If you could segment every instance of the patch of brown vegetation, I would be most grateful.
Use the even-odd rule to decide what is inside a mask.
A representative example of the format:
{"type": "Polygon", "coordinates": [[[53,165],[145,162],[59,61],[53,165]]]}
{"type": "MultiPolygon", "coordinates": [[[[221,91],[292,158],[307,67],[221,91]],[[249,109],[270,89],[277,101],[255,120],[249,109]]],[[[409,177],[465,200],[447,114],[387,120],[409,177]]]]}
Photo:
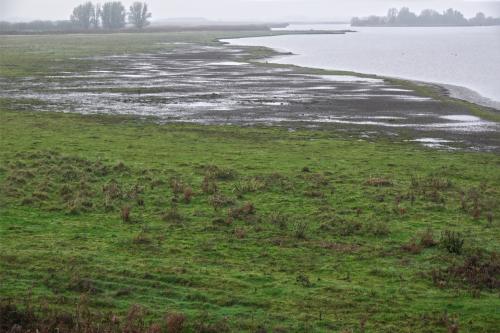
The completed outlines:
{"type": "Polygon", "coordinates": [[[371,177],[365,181],[365,185],[374,186],[376,187],[391,186],[393,185],[393,182],[389,179],[382,177],[371,177]]]}
{"type": "Polygon", "coordinates": [[[479,251],[478,252],[467,256],[463,262],[455,263],[445,269],[431,271],[431,276],[435,284],[440,287],[447,287],[453,285],[453,284],[464,285],[473,289],[479,290],[483,289],[500,290],[500,255],[496,252],[489,254],[485,254],[479,251]]]}

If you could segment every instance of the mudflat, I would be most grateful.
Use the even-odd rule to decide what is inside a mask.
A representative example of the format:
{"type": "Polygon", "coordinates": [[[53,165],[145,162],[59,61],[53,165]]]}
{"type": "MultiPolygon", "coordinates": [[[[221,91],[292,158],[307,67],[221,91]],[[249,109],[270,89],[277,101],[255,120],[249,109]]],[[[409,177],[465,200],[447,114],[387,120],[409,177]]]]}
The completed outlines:
{"type": "MultiPolygon", "coordinates": [[[[143,35],[146,41],[138,53],[106,46],[106,36],[95,36],[92,40],[104,50],[103,54],[61,59],[50,64],[50,73],[34,69],[32,74],[0,78],[0,97],[4,98],[9,108],[101,114],[115,114],[154,117],[160,122],[184,122],[204,124],[225,124],[285,126],[292,129],[301,128],[337,129],[363,140],[376,136],[385,136],[395,140],[412,140],[437,148],[446,149],[463,148],[473,150],[500,151],[499,124],[495,121],[500,115],[496,110],[484,108],[449,98],[442,89],[425,84],[358,74],[316,70],[291,66],[281,66],[266,64],[264,57],[276,55],[274,51],[251,47],[232,46],[219,42],[217,36],[230,36],[230,32],[212,32],[204,39],[196,40],[193,33],[186,33],[184,39],[177,33],[143,35]],[[488,112],[490,117],[480,117],[488,112]]],[[[244,33],[232,33],[237,37],[244,33]]]]}

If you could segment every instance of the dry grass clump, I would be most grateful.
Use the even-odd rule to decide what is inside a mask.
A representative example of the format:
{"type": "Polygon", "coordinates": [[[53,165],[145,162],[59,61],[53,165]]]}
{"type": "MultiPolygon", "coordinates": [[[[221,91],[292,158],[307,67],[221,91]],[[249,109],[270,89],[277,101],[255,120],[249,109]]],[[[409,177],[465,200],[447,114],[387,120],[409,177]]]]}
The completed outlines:
{"type": "Polygon", "coordinates": [[[102,191],[104,194],[105,198],[109,198],[107,199],[112,200],[118,199],[122,197],[122,190],[117,181],[113,179],[114,180],[111,180],[106,184],[102,187],[102,191]]]}
{"type": "Polygon", "coordinates": [[[412,238],[410,242],[401,246],[401,250],[413,254],[418,254],[422,252],[426,248],[430,248],[435,246],[439,243],[434,239],[434,233],[430,228],[417,235],[416,237],[412,238]]]}
{"type": "Polygon", "coordinates": [[[372,234],[372,235],[381,237],[388,236],[390,233],[390,229],[387,223],[378,221],[380,222],[370,223],[364,226],[367,233],[372,234]]]}
{"type": "Polygon", "coordinates": [[[213,179],[226,181],[235,179],[237,176],[237,172],[234,170],[229,168],[221,167],[214,165],[209,165],[204,168],[206,177],[213,179]]]}
{"type": "Polygon", "coordinates": [[[125,172],[131,171],[129,170],[131,169],[127,166],[125,164],[123,161],[119,161],[114,167],[113,165],[113,171],[120,172],[120,173],[125,172]]]}
{"type": "Polygon", "coordinates": [[[500,257],[499,253],[495,252],[487,254],[482,251],[477,251],[469,255],[461,262],[456,262],[445,269],[437,269],[431,272],[431,277],[436,285],[443,288],[455,285],[460,285],[468,287],[474,290],[479,290],[486,289],[500,291],[500,257]]]}
{"type": "Polygon", "coordinates": [[[313,188],[320,188],[329,185],[330,181],[324,174],[318,173],[306,173],[301,176],[301,179],[302,178],[308,182],[313,188]]]}
{"type": "Polygon", "coordinates": [[[468,213],[473,219],[478,220],[484,215],[490,227],[493,221],[493,210],[498,204],[497,200],[493,199],[497,196],[495,190],[488,189],[485,185],[478,187],[473,187],[469,189],[460,192],[460,202],[462,211],[468,213]]]}
{"type": "Polygon", "coordinates": [[[130,223],[131,221],[131,208],[128,206],[124,206],[121,208],[121,212],[120,215],[123,223],[130,223]]]}
{"type": "Polygon", "coordinates": [[[286,215],[280,212],[273,212],[269,214],[268,218],[270,223],[277,226],[282,230],[287,229],[289,221],[289,217],[286,215]]]}
{"type": "Polygon", "coordinates": [[[184,203],[189,204],[191,201],[194,195],[193,189],[190,187],[185,187],[183,193],[183,199],[184,203]]]}
{"type": "Polygon", "coordinates": [[[431,191],[443,191],[449,189],[453,186],[452,181],[447,178],[442,178],[434,176],[421,177],[415,176],[411,176],[411,188],[412,188],[422,193],[425,193],[431,191]]]}
{"type": "Polygon", "coordinates": [[[230,198],[219,192],[218,192],[211,196],[210,196],[208,200],[211,206],[216,210],[218,210],[224,207],[226,207],[235,203],[234,199],[230,198]]]}
{"type": "Polygon", "coordinates": [[[217,183],[211,178],[207,176],[205,176],[202,183],[202,189],[203,193],[208,194],[213,194],[217,193],[218,189],[217,183]]]}
{"type": "Polygon", "coordinates": [[[186,186],[182,181],[176,178],[171,178],[169,184],[171,189],[174,194],[174,195],[178,195],[183,194],[184,190],[185,190],[186,186]]]}
{"type": "Polygon", "coordinates": [[[365,181],[365,185],[374,186],[376,187],[393,186],[393,181],[390,180],[390,179],[382,177],[371,177],[365,181]]]}
{"type": "Polygon", "coordinates": [[[422,252],[423,248],[423,246],[414,239],[413,239],[408,243],[404,244],[401,246],[401,250],[412,254],[419,254],[422,252]]]}
{"type": "Polygon", "coordinates": [[[179,224],[183,222],[184,221],[184,217],[180,214],[176,206],[172,206],[171,208],[163,213],[161,217],[163,221],[171,223],[179,224]]]}
{"type": "Polygon", "coordinates": [[[255,177],[264,183],[266,189],[277,188],[281,189],[282,190],[290,190],[294,188],[293,184],[289,178],[282,174],[277,172],[272,173],[260,176],[255,177]]]}
{"type": "Polygon", "coordinates": [[[240,199],[242,198],[244,194],[249,193],[255,192],[263,189],[267,186],[266,185],[263,181],[256,177],[253,177],[240,181],[234,184],[232,192],[240,199]]]}
{"type": "Polygon", "coordinates": [[[343,244],[328,242],[321,242],[319,245],[321,248],[336,251],[334,252],[345,253],[354,253],[359,250],[360,246],[355,244],[343,244]]]}
{"type": "Polygon", "coordinates": [[[239,239],[244,239],[246,236],[246,230],[242,228],[235,228],[234,233],[235,237],[239,239]]]}
{"type": "Polygon", "coordinates": [[[228,217],[232,219],[238,219],[243,220],[248,222],[252,222],[255,221],[256,208],[255,207],[253,203],[249,202],[248,202],[239,207],[228,209],[228,217]]]}
{"type": "Polygon", "coordinates": [[[432,230],[433,229],[428,228],[427,230],[420,235],[420,240],[419,242],[422,247],[427,248],[433,247],[437,245],[438,243],[434,238],[434,234],[432,230]]]}
{"type": "Polygon", "coordinates": [[[322,231],[331,233],[335,235],[346,237],[346,236],[350,236],[362,233],[363,226],[360,222],[348,219],[343,218],[336,215],[328,215],[324,217],[326,221],[322,223],[319,228],[322,231]]]}
{"type": "Polygon", "coordinates": [[[326,194],[321,191],[314,190],[304,191],[304,196],[311,198],[325,198],[326,194]]]}
{"type": "Polygon", "coordinates": [[[167,332],[170,333],[181,333],[184,329],[187,317],[185,315],[180,313],[171,313],[173,314],[168,314],[165,319],[166,323],[167,332]]]}

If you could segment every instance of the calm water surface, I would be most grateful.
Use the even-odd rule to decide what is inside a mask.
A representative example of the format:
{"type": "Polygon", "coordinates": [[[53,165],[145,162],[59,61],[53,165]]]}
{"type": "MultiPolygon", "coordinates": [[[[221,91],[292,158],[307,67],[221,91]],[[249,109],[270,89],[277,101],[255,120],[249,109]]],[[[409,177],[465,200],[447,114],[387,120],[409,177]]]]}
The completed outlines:
{"type": "MultiPolygon", "coordinates": [[[[293,56],[275,57],[272,62],[319,68],[345,70],[438,83],[447,87],[454,96],[500,109],[500,27],[442,27],[382,28],[356,27],[357,32],[344,35],[293,35],[226,40],[235,45],[265,46],[282,51],[293,52],[293,56]]],[[[350,29],[349,25],[290,25],[286,30],[350,29]]]]}

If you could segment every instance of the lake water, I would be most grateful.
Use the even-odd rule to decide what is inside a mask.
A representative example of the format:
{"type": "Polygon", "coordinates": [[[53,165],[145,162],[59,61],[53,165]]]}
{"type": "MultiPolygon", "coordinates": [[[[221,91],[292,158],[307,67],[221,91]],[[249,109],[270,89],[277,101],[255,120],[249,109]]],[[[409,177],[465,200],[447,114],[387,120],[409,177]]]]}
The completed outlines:
{"type": "Polygon", "coordinates": [[[348,25],[290,25],[286,30],[327,30],[352,29],[358,32],[341,35],[292,35],[225,40],[234,45],[265,46],[281,51],[291,52],[295,55],[274,57],[271,61],[277,63],[338,70],[344,70],[437,83],[447,87],[453,96],[500,109],[500,27],[422,27],[400,28],[395,27],[383,28],[358,27],[352,28],[348,25]]]}

